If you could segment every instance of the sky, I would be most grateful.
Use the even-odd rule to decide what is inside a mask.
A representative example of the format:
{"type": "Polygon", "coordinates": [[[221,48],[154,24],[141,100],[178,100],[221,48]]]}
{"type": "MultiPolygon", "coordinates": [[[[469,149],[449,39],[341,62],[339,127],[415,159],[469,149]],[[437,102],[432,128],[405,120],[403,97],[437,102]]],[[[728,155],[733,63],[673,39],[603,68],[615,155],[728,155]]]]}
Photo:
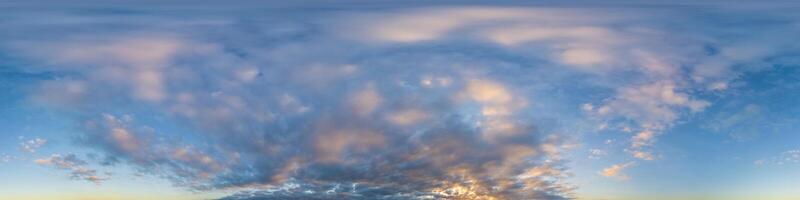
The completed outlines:
{"type": "Polygon", "coordinates": [[[726,200],[747,199],[800,200],[800,96],[800,4],[790,1],[533,1],[304,1],[288,3],[264,1],[80,1],[0,1],[0,181],[0,199],[130,200],[139,199],[190,200],[351,199],[610,200],[726,200]]]}

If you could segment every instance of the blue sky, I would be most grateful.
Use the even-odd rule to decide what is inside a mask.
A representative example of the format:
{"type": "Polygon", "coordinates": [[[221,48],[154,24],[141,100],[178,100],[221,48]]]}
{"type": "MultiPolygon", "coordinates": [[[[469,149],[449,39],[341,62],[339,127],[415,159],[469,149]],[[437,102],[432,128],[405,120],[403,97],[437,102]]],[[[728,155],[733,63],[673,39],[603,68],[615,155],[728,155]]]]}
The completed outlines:
{"type": "Polygon", "coordinates": [[[800,199],[800,109],[796,105],[800,96],[800,16],[794,12],[800,5],[791,2],[715,1],[674,3],[624,1],[518,2],[341,2],[267,3],[241,0],[234,3],[171,1],[167,2],[87,1],[71,3],[43,2],[0,2],[0,181],[0,199],[214,199],[237,200],[284,199],[555,199],[615,200],[638,199],[800,199]]]}

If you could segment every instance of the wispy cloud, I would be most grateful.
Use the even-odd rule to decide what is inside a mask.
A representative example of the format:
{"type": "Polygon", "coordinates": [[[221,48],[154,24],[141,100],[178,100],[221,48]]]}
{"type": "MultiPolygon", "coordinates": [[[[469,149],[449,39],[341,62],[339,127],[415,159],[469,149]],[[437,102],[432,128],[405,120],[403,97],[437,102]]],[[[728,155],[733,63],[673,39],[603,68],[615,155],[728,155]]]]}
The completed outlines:
{"type": "Polygon", "coordinates": [[[591,159],[599,159],[608,155],[609,154],[605,151],[600,149],[590,149],[588,158],[591,159]]]}
{"type": "Polygon", "coordinates": [[[40,165],[54,166],[59,169],[70,171],[70,178],[78,180],[82,180],[89,181],[94,183],[99,184],[103,181],[108,179],[108,177],[98,175],[96,170],[89,168],[87,162],[79,158],[74,154],[70,154],[62,155],[58,154],[54,154],[49,157],[34,160],[34,162],[40,165]]]}
{"type": "Polygon", "coordinates": [[[20,150],[21,150],[28,153],[35,153],[36,151],[47,143],[47,139],[38,138],[38,137],[33,139],[27,140],[20,142],[20,150]]]}
{"type": "Polygon", "coordinates": [[[15,159],[15,157],[14,156],[3,153],[4,154],[0,154],[0,163],[6,163],[11,161],[15,159]]]}
{"type": "Polygon", "coordinates": [[[754,164],[759,165],[785,165],[800,164],[800,150],[788,150],[783,152],[782,152],[778,155],[754,161],[754,164]]]}
{"type": "Polygon", "coordinates": [[[626,162],[628,163],[616,164],[611,166],[607,168],[604,168],[599,174],[605,177],[614,178],[620,180],[627,180],[631,178],[627,175],[622,172],[627,168],[634,166],[637,163],[633,162],[626,162]]]}

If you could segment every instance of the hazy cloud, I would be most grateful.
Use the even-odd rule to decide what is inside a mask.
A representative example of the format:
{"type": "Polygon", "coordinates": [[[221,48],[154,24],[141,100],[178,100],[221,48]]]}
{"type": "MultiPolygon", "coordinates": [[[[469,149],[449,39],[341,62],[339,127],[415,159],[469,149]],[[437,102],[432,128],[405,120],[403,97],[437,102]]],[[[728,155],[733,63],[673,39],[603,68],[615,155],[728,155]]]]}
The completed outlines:
{"type": "Polygon", "coordinates": [[[756,160],[753,164],[760,165],[783,165],[796,164],[800,164],[800,150],[788,150],[783,152],[782,152],[778,155],[763,159],[756,160]]]}

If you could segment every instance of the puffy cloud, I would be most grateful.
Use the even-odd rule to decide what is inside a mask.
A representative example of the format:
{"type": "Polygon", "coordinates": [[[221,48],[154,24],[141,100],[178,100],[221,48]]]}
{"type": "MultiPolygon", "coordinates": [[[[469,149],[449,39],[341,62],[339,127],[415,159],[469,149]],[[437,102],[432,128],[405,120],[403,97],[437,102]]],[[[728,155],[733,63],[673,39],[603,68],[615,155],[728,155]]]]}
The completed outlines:
{"type": "MultiPolygon", "coordinates": [[[[624,126],[637,132],[651,131],[653,136],[658,135],[676,122],[682,116],[700,112],[711,106],[710,102],[696,97],[697,93],[727,89],[728,83],[744,70],[732,69],[737,65],[758,62],[775,53],[774,49],[791,49],[775,41],[743,36],[736,39],[726,39],[715,32],[697,33],[690,31],[683,33],[672,32],[667,24],[671,22],[686,24],[685,30],[700,27],[712,27],[705,29],[722,30],[730,27],[719,27],[709,22],[685,23],[682,17],[667,19],[651,14],[658,13],[680,16],[707,15],[680,10],[655,10],[651,13],[627,12],[611,16],[599,13],[589,14],[603,9],[588,10],[579,8],[567,9],[516,8],[490,7],[445,7],[437,9],[412,9],[386,14],[373,14],[367,19],[355,20],[351,34],[361,36],[357,40],[375,43],[394,43],[417,44],[434,41],[447,43],[451,41],[466,42],[479,41],[499,44],[509,52],[524,54],[575,69],[600,75],[606,84],[611,83],[609,89],[615,91],[613,95],[589,105],[597,105],[583,108],[605,123],[623,121],[624,126]],[[630,19],[643,19],[638,22],[630,19]]],[[[634,135],[631,139],[631,148],[641,152],[644,143],[651,144],[655,137],[642,138],[634,135]]],[[[779,34],[783,29],[771,27],[763,31],[765,35],[779,34]]],[[[491,106],[487,111],[492,114],[502,110],[491,106]]],[[[498,121],[496,127],[508,127],[498,121]]],[[[727,10],[733,14],[739,11],[727,10]]]]}
{"type": "MultiPolygon", "coordinates": [[[[452,198],[537,198],[560,199],[569,197],[573,188],[564,181],[568,175],[560,153],[568,146],[556,131],[539,127],[536,120],[520,111],[527,108],[528,96],[515,90],[504,81],[494,79],[497,75],[468,72],[439,76],[420,67],[398,68],[379,57],[359,62],[371,64],[371,68],[360,68],[361,64],[303,64],[294,60],[258,68],[241,58],[219,48],[206,51],[178,51],[171,57],[159,57],[163,66],[144,68],[157,71],[164,96],[157,99],[141,98],[139,67],[107,65],[100,57],[95,64],[84,58],[80,64],[95,65],[112,70],[132,71],[133,76],[120,76],[113,80],[63,61],[53,61],[79,74],[87,86],[78,101],[68,101],[85,114],[78,142],[101,152],[105,157],[120,163],[133,166],[139,171],[166,178],[181,186],[196,190],[229,189],[233,191],[257,190],[258,198],[300,199],[321,194],[360,196],[366,199],[431,197],[452,198]],[[162,124],[141,120],[133,114],[117,114],[98,105],[116,105],[120,101],[146,108],[129,112],[154,112],[164,116],[172,123],[184,125],[187,132],[163,132],[162,124]],[[420,77],[433,77],[430,82],[420,81],[420,77]],[[197,60],[179,62],[179,58],[192,58],[197,60]]],[[[442,71],[462,71],[461,66],[440,66],[442,71]]],[[[218,46],[183,40],[182,45],[218,46]]],[[[94,45],[95,41],[72,45],[94,45]]],[[[278,50],[256,49],[270,53],[278,50]]],[[[485,66],[472,66],[477,70],[485,66]]]]}
{"type": "Polygon", "coordinates": [[[25,152],[30,153],[35,153],[36,151],[47,143],[47,139],[37,138],[39,137],[32,139],[20,142],[20,149],[25,152]]]}
{"type": "MultiPolygon", "coordinates": [[[[603,117],[621,117],[635,122],[640,131],[631,137],[631,148],[635,150],[634,157],[646,160],[653,160],[651,153],[640,150],[653,144],[657,135],[665,129],[673,124],[678,119],[680,110],[683,109],[692,112],[700,112],[711,104],[707,101],[690,99],[688,94],[675,91],[675,84],[670,82],[658,82],[651,84],[624,88],[614,97],[609,100],[603,105],[596,109],[588,108],[589,111],[603,117]]],[[[583,110],[588,110],[585,106],[583,110]]]]}
{"type": "Polygon", "coordinates": [[[97,175],[97,171],[88,167],[88,162],[85,161],[79,158],[74,154],[70,154],[62,155],[58,154],[54,154],[47,158],[43,158],[34,160],[34,162],[40,165],[51,166],[61,169],[70,171],[70,178],[78,180],[83,180],[99,184],[103,181],[109,179],[108,177],[97,175]]]}
{"type": "MultiPolygon", "coordinates": [[[[112,160],[167,179],[191,189],[242,191],[226,199],[410,199],[414,198],[451,199],[568,199],[573,188],[565,181],[570,174],[563,153],[574,146],[560,125],[585,123],[561,117],[579,107],[602,124],[603,130],[622,126],[632,133],[628,152],[640,159],[653,160],[650,149],[657,136],[685,115],[703,111],[712,104],[698,96],[707,88],[723,88],[737,73],[729,66],[761,59],[774,52],[745,48],[701,31],[685,33],[672,31],[717,25],[694,22],[683,27],[682,18],[666,19],[658,16],[683,16],[683,11],[627,12],[612,16],[601,10],[556,8],[444,7],[417,9],[387,9],[380,12],[351,11],[311,13],[299,15],[263,14],[243,15],[227,11],[217,14],[145,12],[154,20],[144,23],[129,17],[104,16],[102,21],[67,21],[44,26],[24,20],[4,23],[26,24],[6,33],[26,40],[6,45],[33,70],[55,73],[58,78],[41,82],[32,91],[31,98],[52,107],[72,111],[82,124],[78,142],[112,160]],[[103,31],[98,26],[125,27],[103,31]],[[58,31],[63,37],[41,34],[58,31]]],[[[633,162],[610,166],[600,174],[624,179],[623,170],[632,166],[633,162]]],[[[82,15],[78,11],[55,15],[82,15]]]]}
{"type": "Polygon", "coordinates": [[[679,109],[686,109],[692,112],[697,112],[701,111],[711,104],[707,101],[691,99],[688,94],[676,91],[676,84],[671,82],[657,82],[650,84],[623,88],[619,91],[617,96],[611,99],[596,110],[597,115],[612,116],[621,116],[638,122],[642,128],[649,129],[662,129],[669,125],[678,118],[679,109]]]}

